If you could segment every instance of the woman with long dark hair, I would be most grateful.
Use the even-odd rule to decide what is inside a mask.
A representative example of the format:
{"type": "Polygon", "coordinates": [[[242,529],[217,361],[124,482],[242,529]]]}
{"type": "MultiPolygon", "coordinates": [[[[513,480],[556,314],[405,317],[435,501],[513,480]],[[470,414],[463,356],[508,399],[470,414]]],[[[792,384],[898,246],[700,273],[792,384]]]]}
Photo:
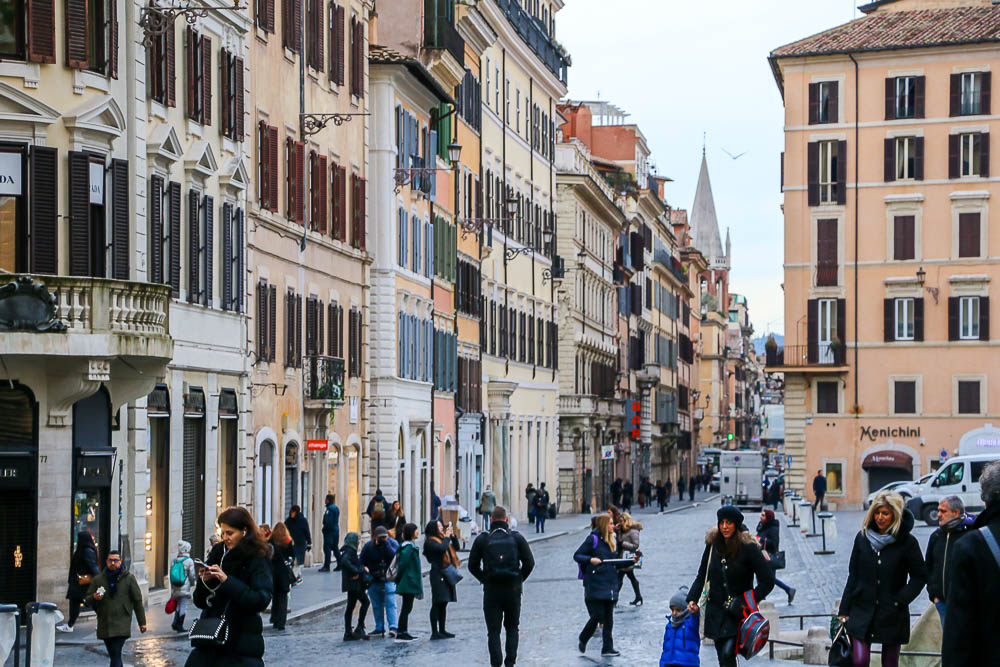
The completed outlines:
{"type": "Polygon", "coordinates": [[[452,526],[444,527],[440,521],[431,521],[426,526],[423,553],[431,566],[429,578],[432,592],[432,604],[430,612],[430,620],[432,632],[430,639],[435,640],[455,638],[455,635],[446,631],[446,609],[448,603],[457,601],[456,587],[450,583],[444,574],[444,570],[451,565],[459,568],[460,564],[456,551],[459,545],[458,541],[454,534],[452,526]]]}
{"type": "Polygon", "coordinates": [[[69,601],[69,615],[68,622],[58,625],[57,629],[62,632],[72,632],[90,583],[100,572],[97,549],[93,537],[89,531],[81,528],[77,535],[77,544],[71,559],[68,577],[68,588],[66,597],[69,601]]]}
{"type": "Polygon", "coordinates": [[[386,520],[386,526],[389,533],[389,537],[398,541],[403,541],[403,531],[404,527],[407,523],[406,516],[402,510],[400,501],[396,500],[391,503],[386,520]]]}
{"type": "Polygon", "coordinates": [[[267,560],[269,549],[251,515],[244,507],[234,506],[223,511],[217,519],[221,540],[211,551],[198,574],[199,578],[193,596],[194,605],[203,610],[202,619],[225,618],[228,625],[228,637],[223,645],[213,645],[202,639],[187,658],[186,667],[248,666],[263,667],[264,641],[262,635],[263,626],[260,614],[266,609],[272,598],[273,585],[271,568],[267,560]]]}
{"type": "Polygon", "coordinates": [[[403,528],[401,535],[402,543],[397,553],[398,569],[395,581],[397,594],[401,596],[403,600],[399,617],[396,637],[397,641],[411,641],[417,638],[408,632],[408,618],[413,607],[414,599],[423,597],[421,569],[418,549],[414,542],[419,536],[418,527],[412,523],[406,523],[403,528]]]}
{"type": "Polygon", "coordinates": [[[293,540],[283,522],[278,522],[272,530],[268,543],[271,548],[270,562],[274,587],[271,608],[270,622],[276,630],[284,630],[287,618],[289,593],[295,578],[289,563],[293,561],[295,556],[293,540]]]}
{"type": "Polygon", "coordinates": [[[743,594],[752,589],[754,598],[758,603],[768,595],[774,586],[774,574],[756,541],[748,532],[741,530],[744,517],[736,507],[728,505],[717,510],[717,525],[708,531],[705,538],[706,544],[696,578],[687,595],[688,610],[693,614],[699,612],[699,599],[707,582],[709,589],[705,610],[704,636],[714,641],[720,667],[736,667],[737,636],[742,620],[743,594]],[[758,583],[754,588],[754,577],[758,583]]]}

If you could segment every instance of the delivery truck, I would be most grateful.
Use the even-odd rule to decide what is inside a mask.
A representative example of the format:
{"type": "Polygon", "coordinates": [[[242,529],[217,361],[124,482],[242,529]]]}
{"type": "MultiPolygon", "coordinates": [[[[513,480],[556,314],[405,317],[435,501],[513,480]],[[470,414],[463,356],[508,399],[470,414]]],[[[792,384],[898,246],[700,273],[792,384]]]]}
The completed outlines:
{"type": "Polygon", "coordinates": [[[723,451],[720,456],[720,491],[723,504],[731,504],[741,508],[761,509],[763,505],[763,456],[760,451],[748,450],[739,450],[735,451],[723,451]]]}

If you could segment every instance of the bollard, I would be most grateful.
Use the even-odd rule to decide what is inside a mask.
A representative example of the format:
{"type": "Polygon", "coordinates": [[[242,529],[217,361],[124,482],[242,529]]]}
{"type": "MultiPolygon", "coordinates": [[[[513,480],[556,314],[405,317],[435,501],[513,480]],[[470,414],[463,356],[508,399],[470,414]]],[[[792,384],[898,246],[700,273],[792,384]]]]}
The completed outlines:
{"type": "Polygon", "coordinates": [[[799,527],[798,514],[798,505],[802,498],[798,496],[792,496],[790,500],[790,504],[792,509],[792,521],[787,525],[790,527],[799,527]]]}
{"type": "Polygon", "coordinates": [[[785,490],[783,493],[783,510],[785,515],[789,516],[793,514],[792,501],[793,495],[794,497],[794,492],[790,490],[785,490]]]}
{"type": "Polygon", "coordinates": [[[0,609],[0,664],[6,664],[12,648],[14,652],[14,667],[20,667],[20,622],[21,614],[16,604],[1,604],[0,609]]]}
{"type": "Polygon", "coordinates": [[[807,533],[811,519],[812,511],[812,505],[808,500],[803,500],[798,503],[799,513],[799,523],[802,533],[807,533]]]}
{"type": "Polygon", "coordinates": [[[835,550],[827,550],[827,535],[826,528],[828,519],[833,525],[834,521],[832,512],[820,512],[816,515],[821,520],[822,532],[822,549],[814,552],[815,555],[830,555],[835,553],[835,550]]]}
{"type": "Polygon", "coordinates": [[[803,646],[803,664],[824,665],[828,664],[829,638],[829,629],[820,627],[809,627],[803,646]]]}
{"type": "Polygon", "coordinates": [[[54,663],[55,641],[55,625],[64,619],[56,604],[45,602],[33,602],[26,605],[27,628],[26,633],[26,667],[51,667],[54,663]]]}
{"type": "Polygon", "coordinates": [[[774,603],[767,600],[759,602],[758,609],[760,612],[769,623],[770,630],[769,635],[770,639],[779,639],[779,627],[780,615],[774,603]]]}

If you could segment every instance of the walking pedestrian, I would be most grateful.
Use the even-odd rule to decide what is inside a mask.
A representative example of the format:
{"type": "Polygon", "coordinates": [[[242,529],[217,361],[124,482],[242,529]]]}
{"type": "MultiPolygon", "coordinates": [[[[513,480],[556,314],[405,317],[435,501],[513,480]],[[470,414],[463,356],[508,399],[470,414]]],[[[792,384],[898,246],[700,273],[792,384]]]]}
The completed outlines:
{"type": "Polygon", "coordinates": [[[371,636],[385,637],[387,628],[390,637],[394,637],[397,629],[396,625],[395,582],[388,579],[387,572],[396,552],[396,548],[389,540],[388,530],[383,526],[379,526],[374,530],[373,539],[364,546],[360,554],[360,562],[371,576],[371,582],[368,588],[368,596],[371,602],[375,626],[371,636]]]}
{"type": "Polygon", "coordinates": [[[707,583],[709,591],[705,607],[704,636],[713,639],[720,667],[736,667],[737,636],[742,619],[742,593],[752,590],[755,600],[759,603],[772,591],[774,583],[773,571],[763,556],[759,547],[749,532],[741,530],[744,516],[735,506],[727,505],[717,510],[717,525],[708,531],[705,539],[706,543],[697,575],[687,595],[687,605],[692,614],[699,612],[699,599],[707,583]],[[758,584],[754,588],[754,578],[758,584]]]}
{"type": "MultiPolygon", "coordinates": [[[[306,551],[311,550],[311,535],[308,521],[303,514],[299,505],[292,505],[289,511],[289,514],[284,523],[293,541],[294,554],[297,566],[301,567],[304,563],[306,551]]],[[[296,575],[298,578],[298,571],[296,575]]]]}
{"type": "Polygon", "coordinates": [[[695,490],[696,492],[695,486],[696,478],[693,474],[689,479],[688,489],[689,497],[689,501],[693,503],[695,496],[695,490]]]}
{"type": "Polygon", "coordinates": [[[222,646],[209,639],[192,639],[193,650],[188,657],[185,667],[216,667],[220,665],[255,667],[263,667],[264,643],[262,633],[263,626],[260,615],[271,601],[273,586],[271,569],[267,561],[269,550],[267,545],[261,538],[253,518],[244,507],[234,506],[223,511],[217,518],[221,540],[212,550],[205,561],[206,566],[198,569],[198,580],[193,596],[194,605],[203,610],[201,620],[225,618],[228,629],[228,637],[222,646]]]}
{"type": "Polygon", "coordinates": [[[429,577],[432,595],[432,604],[430,612],[431,640],[437,640],[455,638],[454,634],[447,632],[446,627],[447,603],[457,602],[456,581],[449,579],[453,571],[445,572],[450,567],[458,568],[460,564],[456,551],[459,545],[451,525],[445,527],[439,521],[428,523],[425,529],[425,537],[423,553],[431,566],[429,577]]]}
{"type": "Polygon", "coordinates": [[[823,506],[823,502],[827,489],[827,481],[821,470],[817,470],[817,473],[812,482],[812,486],[815,498],[813,509],[816,511],[820,511],[823,506]]]}
{"type": "Polygon", "coordinates": [[[487,629],[491,667],[512,666],[516,663],[519,638],[519,623],[523,583],[529,576],[534,567],[534,560],[526,539],[519,533],[510,529],[507,512],[504,507],[498,506],[492,511],[490,532],[479,535],[473,543],[469,558],[469,571],[483,586],[483,608],[487,629]],[[506,632],[506,659],[501,646],[500,635],[501,625],[506,632]]]}
{"type": "Polygon", "coordinates": [[[666,496],[666,490],[662,481],[658,480],[655,487],[655,493],[660,512],[663,512],[668,503],[668,500],[666,496]]]}
{"type": "Polygon", "coordinates": [[[678,501],[683,501],[686,489],[686,479],[683,475],[679,475],[677,483],[678,497],[678,501]]]}
{"type": "Polygon", "coordinates": [[[925,561],[928,573],[927,593],[938,611],[943,629],[946,612],[946,605],[948,585],[948,576],[955,553],[955,543],[970,531],[975,519],[966,514],[963,501],[957,496],[949,496],[939,501],[937,511],[939,526],[930,536],[927,547],[925,561]]]}
{"type": "Polygon", "coordinates": [[[76,548],[71,558],[68,576],[68,587],[66,597],[69,601],[69,615],[68,622],[57,626],[57,630],[68,633],[73,631],[73,627],[79,616],[81,606],[87,594],[88,588],[94,577],[100,573],[97,550],[93,537],[89,531],[81,528],[77,534],[77,543],[76,548]]]}
{"type": "Polygon", "coordinates": [[[626,481],[623,487],[621,507],[623,511],[630,511],[633,500],[633,485],[631,481],[626,481]]]}
{"type": "Polygon", "coordinates": [[[791,605],[795,597],[796,589],[787,585],[777,578],[775,558],[779,550],[780,540],[780,525],[773,511],[769,509],[763,509],[757,528],[757,538],[761,546],[763,554],[775,572],[775,585],[785,591],[788,597],[788,604],[791,605]]]}
{"type": "Polygon", "coordinates": [[[659,667],[699,667],[700,659],[699,615],[688,610],[686,599],[687,587],[682,587],[668,600],[671,613],[665,629],[659,667]]]}
{"type": "MultiPolygon", "coordinates": [[[[485,489],[481,495],[478,509],[478,513],[483,517],[483,529],[488,531],[491,512],[496,505],[496,497],[489,484],[485,489]]],[[[425,538],[428,536],[425,531],[425,538]]]]}
{"type": "Polygon", "coordinates": [[[402,604],[399,615],[396,636],[396,640],[404,642],[412,641],[418,638],[408,633],[408,619],[413,607],[414,599],[423,599],[421,567],[419,551],[414,541],[419,537],[418,527],[412,523],[407,523],[403,528],[401,536],[403,541],[397,553],[397,572],[395,580],[396,593],[402,597],[402,604]]]}
{"type": "Polygon", "coordinates": [[[855,539],[849,566],[849,573],[842,595],[838,614],[852,642],[852,656],[855,667],[869,667],[871,643],[881,644],[883,667],[898,667],[900,647],[910,640],[909,604],[915,600],[927,581],[926,566],[917,541],[911,533],[915,522],[912,514],[904,508],[901,495],[890,492],[880,492],[872,502],[855,539]]]}
{"type": "Polygon", "coordinates": [[[549,512],[550,496],[546,488],[545,482],[541,482],[535,496],[534,502],[535,504],[535,521],[536,533],[545,533],[545,523],[549,512]]]}
{"type": "Polygon", "coordinates": [[[389,506],[388,502],[382,493],[382,489],[376,489],[375,494],[371,499],[365,512],[369,516],[370,522],[370,527],[372,531],[379,525],[386,525],[386,516],[389,506]]]}
{"type": "Polygon", "coordinates": [[[1000,667],[1000,653],[987,647],[994,646],[1000,624],[1000,560],[1000,461],[994,461],[985,467],[980,478],[981,496],[986,508],[976,518],[972,530],[955,545],[955,553],[950,570],[946,604],[945,629],[942,650],[943,667],[1000,667]]]}
{"type": "Polygon", "coordinates": [[[641,478],[638,490],[638,502],[640,506],[640,509],[644,508],[646,504],[648,496],[646,490],[646,482],[645,478],[641,478]]]}
{"type": "MultiPolygon", "coordinates": [[[[440,519],[440,509],[442,502],[440,498],[435,492],[433,482],[430,487],[430,502],[431,520],[436,520],[440,519]]],[[[397,540],[401,538],[401,532],[396,537],[397,540]]],[[[457,492],[456,497],[457,499],[457,492]]]]}
{"type": "Polygon", "coordinates": [[[289,593],[296,578],[291,565],[295,556],[293,540],[284,523],[278,522],[274,527],[268,542],[271,549],[270,558],[273,585],[270,620],[269,621],[275,630],[283,631],[286,625],[288,610],[289,593]]]}
{"type": "Polygon", "coordinates": [[[390,543],[394,544],[394,549],[398,547],[398,542],[402,535],[403,529],[407,522],[406,517],[401,507],[400,501],[396,500],[391,503],[385,525],[390,543]]]}
{"type": "Polygon", "coordinates": [[[141,634],[147,631],[145,611],[143,606],[142,595],[134,575],[124,568],[122,558],[119,551],[109,551],[106,561],[106,569],[95,576],[89,585],[85,600],[88,605],[95,610],[97,617],[97,637],[104,641],[110,660],[110,667],[123,667],[122,652],[127,639],[131,636],[132,617],[135,615],[141,634]]]}
{"type": "Polygon", "coordinates": [[[370,575],[361,563],[358,552],[360,538],[357,532],[349,532],[345,537],[340,553],[340,562],[342,581],[342,591],[348,594],[345,610],[345,628],[344,641],[369,640],[369,636],[365,631],[365,624],[370,602],[366,592],[371,579],[370,575]],[[354,609],[360,603],[358,621],[356,626],[352,631],[352,620],[354,609]]]}
{"type": "MultiPolygon", "coordinates": [[[[620,528],[621,535],[620,546],[623,558],[641,558],[642,554],[639,547],[639,533],[643,528],[642,523],[633,520],[628,512],[622,514],[620,528]]],[[[622,566],[618,570],[618,585],[619,593],[625,577],[630,580],[634,594],[634,599],[629,605],[634,606],[640,606],[644,603],[635,573],[635,564],[622,566]]]]}
{"type": "Polygon", "coordinates": [[[191,597],[193,589],[197,582],[196,571],[193,558],[190,556],[191,544],[183,540],[179,540],[177,544],[177,556],[173,559],[169,573],[169,579],[171,586],[171,599],[175,600],[175,607],[174,616],[171,627],[176,632],[183,632],[188,601],[191,597]]]}
{"type": "Polygon", "coordinates": [[[587,644],[600,624],[602,628],[602,657],[614,657],[621,654],[614,647],[613,638],[614,608],[618,598],[618,577],[616,564],[604,562],[615,559],[618,549],[610,516],[605,513],[594,518],[594,530],[584,541],[574,554],[574,560],[579,564],[584,586],[585,600],[589,618],[579,636],[578,647],[581,653],[585,653],[587,644]]]}
{"type": "Polygon", "coordinates": [[[323,565],[318,571],[323,572],[329,572],[332,558],[338,561],[336,569],[339,569],[339,540],[340,530],[339,525],[340,511],[332,494],[327,494],[325,501],[325,509],[322,526],[324,561],[323,565]]]}
{"type": "Polygon", "coordinates": [[[525,496],[527,503],[527,513],[529,524],[533,524],[535,520],[535,499],[537,492],[532,483],[528,482],[525,492],[525,496]]]}
{"type": "Polygon", "coordinates": [[[672,481],[668,477],[664,484],[666,492],[668,503],[672,495],[673,489],[673,485],[672,481]]]}
{"type": "Polygon", "coordinates": [[[611,505],[620,506],[623,490],[623,486],[621,478],[616,478],[612,483],[610,487],[611,499],[611,505]]]}

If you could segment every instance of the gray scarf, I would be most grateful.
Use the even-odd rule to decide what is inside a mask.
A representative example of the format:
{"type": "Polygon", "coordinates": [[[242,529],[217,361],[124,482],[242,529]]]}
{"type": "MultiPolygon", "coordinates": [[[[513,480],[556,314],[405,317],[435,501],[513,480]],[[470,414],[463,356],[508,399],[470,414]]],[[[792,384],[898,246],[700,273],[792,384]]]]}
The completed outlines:
{"type": "Polygon", "coordinates": [[[946,531],[951,531],[957,528],[963,524],[966,519],[966,515],[964,513],[959,516],[947,522],[941,527],[946,531]]]}
{"type": "Polygon", "coordinates": [[[874,530],[870,529],[865,531],[867,539],[870,543],[873,550],[878,553],[883,549],[896,541],[896,537],[890,533],[881,534],[874,530]]]}
{"type": "Polygon", "coordinates": [[[675,615],[671,614],[670,619],[671,626],[676,629],[681,627],[690,615],[691,613],[689,609],[685,608],[681,614],[675,615]]]}

